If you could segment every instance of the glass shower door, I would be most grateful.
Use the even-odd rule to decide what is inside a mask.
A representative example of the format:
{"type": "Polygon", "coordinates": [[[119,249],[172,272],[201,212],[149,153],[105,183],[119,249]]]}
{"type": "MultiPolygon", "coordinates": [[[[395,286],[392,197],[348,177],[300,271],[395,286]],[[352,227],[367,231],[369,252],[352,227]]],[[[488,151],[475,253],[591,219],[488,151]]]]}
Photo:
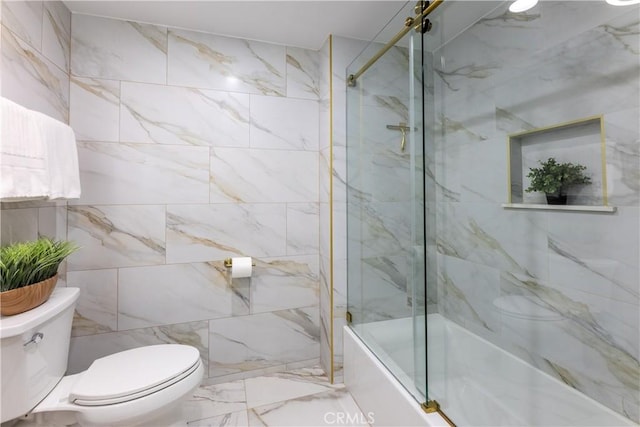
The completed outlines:
{"type": "MultiPolygon", "coordinates": [[[[418,401],[424,402],[426,394],[426,364],[425,319],[426,293],[424,173],[422,62],[421,34],[412,30],[357,79],[355,86],[347,88],[347,212],[348,306],[353,330],[418,401]]],[[[347,71],[347,75],[354,73],[380,50],[383,44],[374,41],[357,57],[347,71]]],[[[398,15],[413,16],[413,5],[408,5],[398,15]]]]}

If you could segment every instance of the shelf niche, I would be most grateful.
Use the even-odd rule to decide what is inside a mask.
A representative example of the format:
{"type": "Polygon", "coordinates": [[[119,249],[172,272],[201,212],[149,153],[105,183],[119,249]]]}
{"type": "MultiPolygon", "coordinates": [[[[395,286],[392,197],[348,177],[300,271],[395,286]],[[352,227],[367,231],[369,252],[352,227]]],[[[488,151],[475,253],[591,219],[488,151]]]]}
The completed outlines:
{"type": "Polygon", "coordinates": [[[508,135],[508,180],[509,186],[508,203],[502,207],[535,209],[596,211],[601,212],[615,212],[614,208],[608,207],[607,197],[604,123],[602,116],[595,116],[579,120],[508,135]],[[527,176],[531,167],[540,167],[539,161],[545,161],[551,157],[555,158],[559,163],[571,162],[587,166],[585,172],[591,179],[591,184],[574,186],[568,190],[568,205],[547,205],[544,193],[536,192],[528,193],[524,191],[530,185],[530,180],[527,176]]]}

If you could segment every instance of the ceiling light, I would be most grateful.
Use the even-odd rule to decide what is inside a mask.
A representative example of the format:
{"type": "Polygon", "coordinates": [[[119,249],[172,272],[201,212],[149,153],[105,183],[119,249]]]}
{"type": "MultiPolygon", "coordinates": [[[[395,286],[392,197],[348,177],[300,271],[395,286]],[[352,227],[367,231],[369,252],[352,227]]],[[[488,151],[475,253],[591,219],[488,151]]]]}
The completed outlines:
{"type": "MultiPolygon", "coordinates": [[[[509,7],[509,11],[514,13],[518,13],[526,11],[534,7],[538,2],[538,0],[515,0],[509,7]]],[[[619,0],[611,0],[614,1],[621,1],[619,0]]],[[[640,1],[640,0],[631,0],[634,1],[640,1]]]]}
{"type": "Polygon", "coordinates": [[[618,6],[622,6],[638,4],[640,3],[640,0],[606,0],[607,3],[611,5],[618,6]]]}

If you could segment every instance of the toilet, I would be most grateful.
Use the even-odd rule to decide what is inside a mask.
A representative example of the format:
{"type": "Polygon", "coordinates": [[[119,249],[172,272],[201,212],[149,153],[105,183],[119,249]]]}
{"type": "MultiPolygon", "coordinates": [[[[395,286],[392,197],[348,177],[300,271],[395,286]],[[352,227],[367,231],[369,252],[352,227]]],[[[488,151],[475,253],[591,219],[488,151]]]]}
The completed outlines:
{"type": "Polygon", "coordinates": [[[26,420],[27,424],[53,426],[73,425],[88,426],[171,426],[186,425],[180,410],[180,403],[198,387],[203,377],[204,370],[198,350],[191,346],[176,344],[155,345],[127,350],[97,359],[86,371],[66,376],[72,322],[79,288],[60,288],[55,290],[47,302],[25,313],[0,318],[1,405],[0,422],[18,419],[26,420]]]}

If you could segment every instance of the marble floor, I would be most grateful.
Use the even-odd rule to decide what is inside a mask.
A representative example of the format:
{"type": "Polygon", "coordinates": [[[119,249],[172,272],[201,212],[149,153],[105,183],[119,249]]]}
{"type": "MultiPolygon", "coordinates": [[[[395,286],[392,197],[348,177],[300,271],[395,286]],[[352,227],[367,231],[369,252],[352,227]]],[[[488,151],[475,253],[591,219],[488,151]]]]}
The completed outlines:
{"type": "Polygon", "coordinates": [[[368,419],[360,410],[351,396],[342,384],[331,384],[320,368],[304,368],[284,373],[280,373],[219,384],[200,387],[184,405],[183,410],[189,426],[252,426],[279,426],[304,427],[327,426],[368,426],[368,419]]]}

